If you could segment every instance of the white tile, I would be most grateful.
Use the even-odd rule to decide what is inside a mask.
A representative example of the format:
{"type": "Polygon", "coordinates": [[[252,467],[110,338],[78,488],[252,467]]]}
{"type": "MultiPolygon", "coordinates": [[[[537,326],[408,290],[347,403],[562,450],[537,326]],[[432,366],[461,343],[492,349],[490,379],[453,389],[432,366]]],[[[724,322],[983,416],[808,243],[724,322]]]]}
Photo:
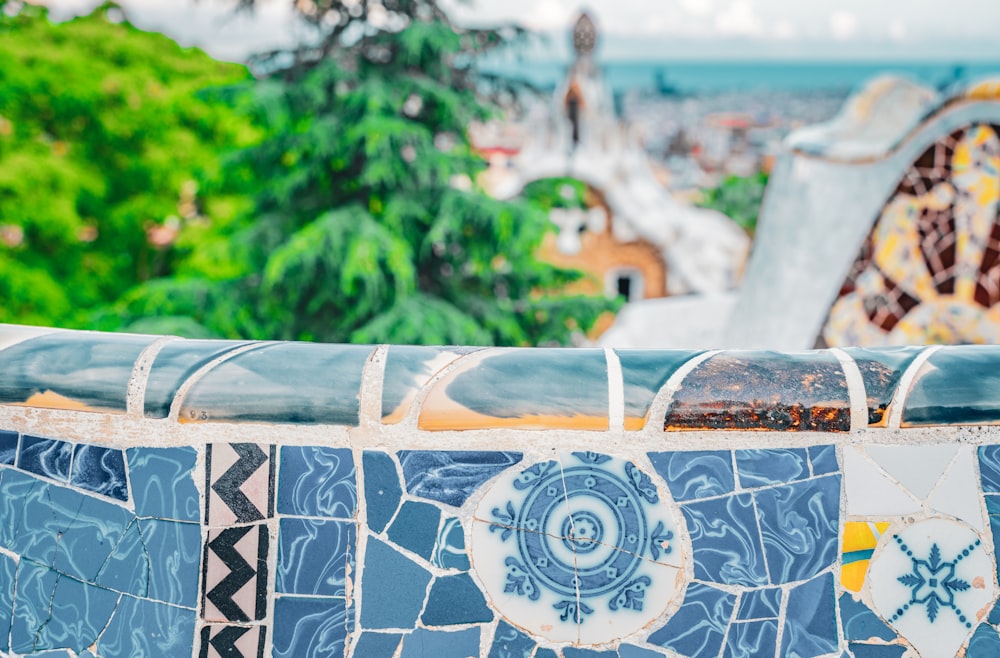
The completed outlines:
{"type": "Polygon", "coordinates": [[[934,493],[928,498],[927,505],[929,509],[950,514],[968,523],[978,531],[983,531],[985,527],[980,493],[979,480],[975,471],[973,448],[964,445],[960,450],[951,467],[940,481],[934,493]]]}
{"type": "Polygon", "coordinates": [[[982,543],[982,538],[967,524],[936,518],[905,525],[895,525],[884,533],[872,558],[867,583],[876,610],[882,618],[912,644],[922,658],[953,657],[972,633],[981,618],[987,614],[995,591],[994,565],[982,543]]]}
{"type": "Polygon", "coordinates": [[[851,446],[843,448],[844,482],[847,499],[847,514],[853,516],[898,516],[919,512],[922,506],[901,487],[889,478],[865,457],[861,449],[851,446]]]}
{"type": "Polygon", "coordinates": [[[870,446],[866,448],[868,454],[876,463],[921,500],[926,498],[950,463],[957,450],[957,445],[914,446],[870,446]]]}

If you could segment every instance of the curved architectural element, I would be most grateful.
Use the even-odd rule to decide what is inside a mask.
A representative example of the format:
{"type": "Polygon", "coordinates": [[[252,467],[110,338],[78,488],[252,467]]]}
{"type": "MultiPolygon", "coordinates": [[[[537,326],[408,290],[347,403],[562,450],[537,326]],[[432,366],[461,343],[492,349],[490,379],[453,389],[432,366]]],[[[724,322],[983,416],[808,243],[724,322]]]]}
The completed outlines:
{"type": "Polygon", "coordinates": [[[1000,348],[983,346],[830,350],[799,353],[443,348],[206,341],[0,326],[0,654],[16,656],[163,657],[422,657],[649,658],[672,656],[995,656],[1000,645],[996,552],[1000,520],[1000,348]]]}

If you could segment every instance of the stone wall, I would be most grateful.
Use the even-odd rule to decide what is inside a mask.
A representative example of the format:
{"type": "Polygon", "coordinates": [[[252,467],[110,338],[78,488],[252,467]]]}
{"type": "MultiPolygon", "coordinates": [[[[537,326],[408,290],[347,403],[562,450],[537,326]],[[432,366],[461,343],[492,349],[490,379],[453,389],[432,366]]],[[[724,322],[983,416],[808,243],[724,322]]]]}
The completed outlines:
{"type": "Polygon", "coordinates": [[[828,350],[801,353],[445,348],[211,341],[6,327],[0,334],[0,655],[123,657],[276,656],[620,658],[706,656],[992,656],[1000,652],[994,517],[1000,510],[1000,347],[968,347],[828,350]]]}

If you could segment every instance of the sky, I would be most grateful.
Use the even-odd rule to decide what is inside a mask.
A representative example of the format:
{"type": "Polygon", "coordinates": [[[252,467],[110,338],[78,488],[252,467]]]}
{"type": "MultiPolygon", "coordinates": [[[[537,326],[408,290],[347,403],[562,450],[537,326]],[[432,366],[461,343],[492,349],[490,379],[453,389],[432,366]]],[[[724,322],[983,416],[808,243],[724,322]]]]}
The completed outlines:
{"type": "MultiPolygon", "coordinates": [[[[566,32],[583,6],[593,14],[603,37],[601,57],[607,59],[715,58],[848,59],[957,60],[982,59],[1000,61],[1000,48],[994,35],[1000,26],[1000,0],[826,0],[588,0],[465,0],[441,0],[461,24],[485,24],[516,21],[550,36],[548,42],[532,51],[532,56],[564,59],[568,54],[566,32]]],[[[296,33],[290,9],[293,0],[263,0],[255,16],[232,17],[232,0],[120,0],[132,22],[142,28],[166,32],[184,45],[197,45],[218,58],[239,61],[251,52],[289,43],[296,33]]],[[[88,11],[98,0],[44,0],[56,18],[88,11]]]]}

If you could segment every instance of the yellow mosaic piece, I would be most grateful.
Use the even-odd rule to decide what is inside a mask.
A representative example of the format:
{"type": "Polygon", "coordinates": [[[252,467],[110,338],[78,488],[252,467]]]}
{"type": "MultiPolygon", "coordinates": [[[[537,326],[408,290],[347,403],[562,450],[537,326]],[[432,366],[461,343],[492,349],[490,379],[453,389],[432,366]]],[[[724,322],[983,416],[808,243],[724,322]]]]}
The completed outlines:
{"type": "Polygon", "coordinates": [[[995,100],[1000,99],[1000,78],[992,78],[975,84],[966,91],[965,97],[972,100],[995,100]]]}
{"type": "Polygon", "coordinates": [[[844,589],[855,593],[860,592],[863,586],[869,563],[880,536],[889,526],[889,522],[853,522],[849,521],[844,523],[843,533],[841,577],[841,582],[844,589]]]}

